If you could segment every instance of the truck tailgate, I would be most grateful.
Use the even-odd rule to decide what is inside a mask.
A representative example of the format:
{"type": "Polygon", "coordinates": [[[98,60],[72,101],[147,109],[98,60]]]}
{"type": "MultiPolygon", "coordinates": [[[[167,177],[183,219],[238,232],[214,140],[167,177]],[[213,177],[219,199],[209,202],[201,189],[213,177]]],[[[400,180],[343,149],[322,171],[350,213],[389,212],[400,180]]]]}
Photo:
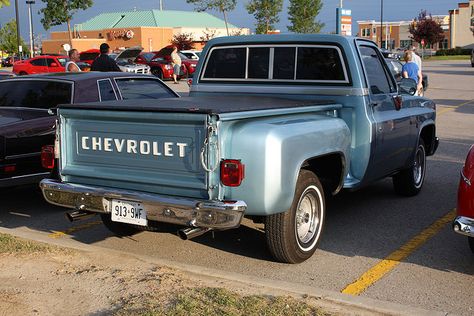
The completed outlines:
{"type": "Polygon", "coordinates": [[[60,118],[60,145],[61,153],[60,170],[63,181],[79,184],[101,186],[163,194],[200,198],[208,198],[206,173],[201,166],[200,153],[205,138],[206,114],[170,113],[94,110],[60,109],[58,113],[60,118]]]}

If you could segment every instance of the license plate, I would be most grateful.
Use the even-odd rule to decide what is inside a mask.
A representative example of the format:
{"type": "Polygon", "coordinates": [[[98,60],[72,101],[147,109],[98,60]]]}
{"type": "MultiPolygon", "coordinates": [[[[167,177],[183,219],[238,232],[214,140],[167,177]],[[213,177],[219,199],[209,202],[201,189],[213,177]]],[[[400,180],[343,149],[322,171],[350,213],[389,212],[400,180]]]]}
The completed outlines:
{"type": "Polygon", "coordinates": [[[113,199],[111,202],[111,217],[112,221],[145,226],[147,225],[146,211],[141,204],[141,203],[130,201],[117,200],[113,199]]]}

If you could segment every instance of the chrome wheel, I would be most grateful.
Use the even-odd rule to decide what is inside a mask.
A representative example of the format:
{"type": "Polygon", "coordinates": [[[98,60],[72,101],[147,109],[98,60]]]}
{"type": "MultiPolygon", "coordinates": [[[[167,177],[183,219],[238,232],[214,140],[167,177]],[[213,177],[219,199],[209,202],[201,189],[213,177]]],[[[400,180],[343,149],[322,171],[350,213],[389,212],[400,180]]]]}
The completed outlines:
{"type": "Polygon", "coordinates": [[[415,156],[413,169],[414,183],[416,187],[420,187],[422,185],[424,176],[425,175],[426,155],[424,148],[424,146],[418,146],[418,148],[415,156]]]}
{"type": "Polygon", "coordinates": [[[322,205],[320,192],[316,186],[312,185],[312,186],[307,187],[301,196],[296,210],[295,227],[299,246],[303,250],[307,250],[314,246],[312,241],[316,240],[315,236],[319,235],[321,228],[320,221],[321,223],[321,214],[320,205],[322,205]]]}

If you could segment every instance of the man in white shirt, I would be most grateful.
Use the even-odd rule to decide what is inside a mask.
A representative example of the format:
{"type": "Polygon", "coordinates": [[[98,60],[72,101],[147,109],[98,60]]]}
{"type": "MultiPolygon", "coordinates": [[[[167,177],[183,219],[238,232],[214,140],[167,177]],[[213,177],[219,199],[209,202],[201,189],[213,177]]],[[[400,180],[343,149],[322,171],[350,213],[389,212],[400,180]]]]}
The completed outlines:
{"type": "Polygon", "coordinates": [[[65,71],[68,72],[81,72],[81,70],[77,64],[75,63],[79,61],[80,61],[80,56],[79,52],[75,49],[73,49],[69,51],[69,55],[70,61],[67,62],[65,66],[65,71]]]}
{"type": "Polygon", "coordinates": [[[415,46],[411,46],[409,50],[412,51],[413,58],[413,62],[416,63],[420,71],[422,71],[422,61],[420,57],[416,52],[416,48],[415,46]]]}

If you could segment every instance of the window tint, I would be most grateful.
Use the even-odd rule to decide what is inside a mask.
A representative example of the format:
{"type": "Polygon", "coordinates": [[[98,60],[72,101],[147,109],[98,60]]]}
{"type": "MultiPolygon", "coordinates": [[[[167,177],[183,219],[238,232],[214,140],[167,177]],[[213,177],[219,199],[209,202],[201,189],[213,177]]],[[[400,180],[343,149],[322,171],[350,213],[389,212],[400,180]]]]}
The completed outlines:
{"type": "Polygon", "coordinates": [[[270,48],[249,48],[248,67],[248,78],[261,79],[268,79],[269,73],[269,62],[270,48]]]}
{"type": "Polygon", "coordinates": [[[124,78],[122,79],[116,79],[116,82],[124,100],[131,99],[153,99],[171,97],[176,97],[168,89],[164,87],[160,81],[152,79],[130,78],[124,78]]]}
{"type": "Polygon", "coordinates": [[[274,50],[273,79],[294,79],[295,56],[295,52],[296,48],[292,47],[276,47],[274,50]]]}
{"type": "Polygon", "coordinates": [[[379,57],[374,47],[360,46],[360,50],[365,68],[366,74],[368,78],[370,89],[372,94],[377,94],[390,93],[391,91],[390,85],[387,77],[386,72],[379,57]]]}
{"type": "Polygon", "coordinates": [[[30,63],[35,66],[46,66],[47,64],[46,65],[46,60],[43,58],[38,58],[40,59],[31,60],[30,63]]]}
{"type": "Polygon", "coordinates": [[[99,92],[100,100],[103,101],[116,100],[116,96],[113,89],[112,85],[109,79],[105,79],[107,80],[99,80],[98,83],[99,92]]]}
{"type": "Polygon", "coordinates": [[[58,64],[55,60],[51,58],[47,58],[46,61],[48,67],[52,67],[50,66],[54,63],[57,65],[55,66],[59,66],[58,64]]]}
{"type": "Polygon", "coordinates": [[[12,81],[0,82],[0,107],[2,106],[23,107],[47,109],[55,107],[59,104],[66,104],[71,103],[72,88],[72,84],[68,83],[54,81],[24,80],[16,80],[12,81]]]}
{"type": "Polygon", "coordinates": [[[228,78],[243,79],[245,78],[246,62],[246,48],[226,48],[224,49],[216,49],[212,52],[208,62],[204,76],[206,78],[228,78]]]}
{"type": "Polygon", "coordinates": [[[345,77],[343,67],[341,63],[341,59],[337,50],[333,48],[307,47],[298,47],[297,70],[296,79],[307,80],[345,80],[345,77]]]}

